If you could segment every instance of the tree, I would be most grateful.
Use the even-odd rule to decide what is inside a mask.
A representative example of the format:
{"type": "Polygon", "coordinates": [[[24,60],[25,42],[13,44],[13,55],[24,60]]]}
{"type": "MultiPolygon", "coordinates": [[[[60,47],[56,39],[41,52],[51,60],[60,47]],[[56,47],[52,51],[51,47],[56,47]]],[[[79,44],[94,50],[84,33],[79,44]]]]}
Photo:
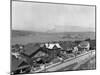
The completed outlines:
{"type": "Polygon", "coordinates": [[[88,38],[86,39],[84,40],[86,41],[90,41],[92,39],[88,38]]]}

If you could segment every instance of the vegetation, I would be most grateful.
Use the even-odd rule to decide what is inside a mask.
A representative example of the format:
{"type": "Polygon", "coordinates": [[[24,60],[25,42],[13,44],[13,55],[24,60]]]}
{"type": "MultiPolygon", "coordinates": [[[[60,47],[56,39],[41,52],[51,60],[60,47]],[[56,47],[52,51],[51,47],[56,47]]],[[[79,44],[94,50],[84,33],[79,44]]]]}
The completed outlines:
{"type": "MultiPolygon", "coordinates": [[[[60,44],[64,51],[66,51],[66,52],[68,55],[61,54],[60,49],[55,49],[51,51],[51,50],[44,48],[40,48],[40,46],[41,42],[37,43],[35,42],[31,43],[33,42],[29,42],[29,41],[24,44],[15,44],[16,43],[16,41],[13,46],[12,44],[12,53],[14,50],[14,45],[16,48],[15,52],[17,49],[20,53],[21,52],[20,54],[27,60],[25,62],[29,64],[27,65],[32,65],[28,68],[28,72],[31,67],[32,69],[32,66],[39,66],[42,62],[42,64],[51,62],[53,60],[55,61],[53,62],[57,62],[60,60],[55,60],[53,59],[55,58],[60,57],[64,59],[69,59],[67,58],[72,57],[73,57],[73,55],[69,54],[73,52],[70,50],[74,49],[72,48],[78,45],[82,40],[73,40],[75,41],[71,40],[72,41],[68,40],[56,40],[58,41],[53,41],[51,42],[56,42],[60,44]],[[34,58],[34,55],[37,50],[41,50],[45,53],[49,55],[48,56],[44,56],[40,58],[42,59],[39,61],[35,61],[37,62],[33,63],[33,60],[35,60],[38,58],[34,58]],[[25,48],[22,48],[25,50],[21,51],[20,51],[19,46],[21,45],[25,48]],[[70,49],[69,51],[68,53],[68,49],[70,49]]],[[[83,69],[85,65],[87,66],[88,64],[88,67],[85,67],[85,69],[89,68],[89,70],[92,65],[94,65],[92,68],[90,69],[96,68],[94,67],[95,65],[95,61],[94,59],[92,60],[93,62],[91,66],[91,62],[89,61],[84,64],[78,69],[83,69]]],[[[96,48],[96,40],[91,40],[90,38],[86,38],[88,39],[85,39],[85,41],[89,41],[90,43],[90,50],[92,50],[96,48]]],[[[27,33],[23,34],[22,35],[23,31],[20,35],[19,32],[15,32],[18,33],[18,36],[24,36],[31,35],[31,33],[27,33]]],[[[66,39],[66,37],[62,38],[65,39],[66,39]]],[[[24,39],[24,41],[27,41],[27,40],[24,39]]],[[[70,36],[71,37],[72,37],[71,33],[70,36]]],[[[13,62],[13,61],[14,60],[10,61],[13,62]]],[[[45,35],[44,33],[43,35],[45,35]]],[[[81,36],[80,34],[79,36],[81,36]]],[[[46,42],[45,40],[44,42],[46,42]]],[[[39,36],[38,37],[39,39],[39,36]]],[[[13,67],[13,64],[12,65],[13,67]]]]}
{"type": "Polygon", "coordinates": [[[81,65],[80,66],[77,70],[92,70],[96,69],[96,59],[95,58],[97,57],[94,57],[92,58],[85,63],[81,65]]]}

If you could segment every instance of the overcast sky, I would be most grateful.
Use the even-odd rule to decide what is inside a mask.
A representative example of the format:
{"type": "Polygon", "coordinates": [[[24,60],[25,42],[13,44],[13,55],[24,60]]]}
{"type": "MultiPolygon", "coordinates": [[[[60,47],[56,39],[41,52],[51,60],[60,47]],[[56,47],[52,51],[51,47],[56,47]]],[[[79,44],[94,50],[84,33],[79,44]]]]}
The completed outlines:
{"type": "Polygon", "coordinates": [[[39,3],[27,2],[19,2],[13,1],[12,4],[12,29],[23,30],[28,30],[39,31],[43,31],[54,30],[58,28],[59,31],[62,31],[68,27],[79,27],[77,26],[81,27],[88,28],[90,27],[91,28],[95,28],[95,7],[93,6],[86,6],[70,5],[54,4],[39,3]]]}

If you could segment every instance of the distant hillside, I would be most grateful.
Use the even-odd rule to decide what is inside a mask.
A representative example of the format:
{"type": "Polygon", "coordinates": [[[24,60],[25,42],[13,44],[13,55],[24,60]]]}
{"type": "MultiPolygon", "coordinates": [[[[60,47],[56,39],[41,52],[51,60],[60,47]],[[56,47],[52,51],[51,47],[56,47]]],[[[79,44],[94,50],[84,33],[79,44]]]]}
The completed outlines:
{"type": "Polygon", "coordinates": [[[68,33],[64,33],[62,37],[64,39],[69,38],[76,39],[89,38],[95,38],[95,32],[66,32],[68,33]]]}
{"type": "Polygon", "coordinates": [[[18,30],[12,30],[11,33],[12,33],[12,37],[16,37],[29,36],[31,34],[36,34],[30,31],[26,31],[18,30]]]}
{"type": "Polygon", "coordinates": [[[17,43],[22,44],[33,43],[33,42],[37,43],[35,42],[44,42],[53,41],[57,41],[64,40],[62,41],[67,41],[71,40],[69,41],[78,40],[83,40],[88,38],[95,39],[95,32],[66,32],[52,33],[41,32],[29,31],[14,30],[12,30],[12,37],[11,41],[12,39],[12,44],[19,44],[17,43]]]}

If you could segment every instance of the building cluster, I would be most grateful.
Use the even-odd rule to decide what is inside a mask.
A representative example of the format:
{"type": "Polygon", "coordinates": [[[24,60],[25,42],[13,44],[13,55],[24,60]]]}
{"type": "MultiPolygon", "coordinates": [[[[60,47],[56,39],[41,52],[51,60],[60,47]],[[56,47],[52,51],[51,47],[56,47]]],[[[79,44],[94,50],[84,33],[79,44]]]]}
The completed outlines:
{"type": "MultiPolygon", "coordinates": [[[[59,62],[63,63],[64,61],[65,60],[71,57],[74,57],[77,53],[81,53],[87,51],[89,51],[90,47],[90,43],[87,41],[83,41],[78,44],[78,45],[66,48],[66,49],[62,47],[62,45],[61,44],[57,42],[53,43],[48,43],[48,42],[40,44],[40,45],[36,47],[37,46],[33,47],[33,50],[32,47],[30,52],[30,48],[28,51],[27,49],[29,48],[25,48],[25,46],[23,45],[16,45],[12,46],[12,52],[11,50],[12,60],[12,73],[17,73],[17,74],[29,72],[35,72],[40,69],[45,69],[45,67],[59,62]]],[[[67,47],[67,45],[65,46],[67,47]]]]}

